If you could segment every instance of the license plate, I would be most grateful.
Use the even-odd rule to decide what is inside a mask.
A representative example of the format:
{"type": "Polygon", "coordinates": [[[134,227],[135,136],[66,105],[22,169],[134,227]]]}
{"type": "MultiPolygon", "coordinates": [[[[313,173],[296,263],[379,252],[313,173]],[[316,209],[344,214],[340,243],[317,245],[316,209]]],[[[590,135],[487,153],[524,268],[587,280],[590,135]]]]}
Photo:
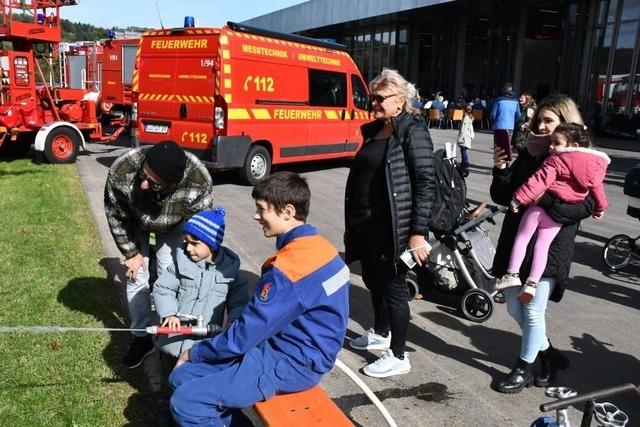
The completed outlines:
{"type": "Polygon", "coordinates": [[[163,134],[167,134],[169,131],[169,126],[167,125],[149,124],[145,124],[144,129],[145,133],[163,134]]]}

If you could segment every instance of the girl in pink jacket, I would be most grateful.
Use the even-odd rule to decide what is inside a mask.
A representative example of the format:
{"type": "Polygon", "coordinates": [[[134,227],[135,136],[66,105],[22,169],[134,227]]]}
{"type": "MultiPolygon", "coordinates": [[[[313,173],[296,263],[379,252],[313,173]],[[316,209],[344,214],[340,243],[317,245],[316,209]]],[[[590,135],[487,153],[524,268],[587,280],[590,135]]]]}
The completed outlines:
{"type": "Polygon", "coordinates": [[[562,123],[552,132],[548,156],[538,170],[522,185],[515,192],[510,207],[513,212],[517,212],[520,206],[535,204],[527,209],[521,221],[513,247],[507,273],[496,282],[496,289],[501,290],[511,287],[523,286],[517,300],[525,304],[534,298],[538,283],[545,269],[550,245],[561,228],[561,224],[556,222],[541,208],[534,203],[546,192],[568,203],[577,203],[584,200],[590,192],[595,201],[594,218],[601,219],[608,205],[604,189],[603,182],[610,159],[605,153],[591,149],[591,138],[586,126],[574,123],[562,123]],[[518,273],[525,256],[528,243],[537,230],[537,236],[533,251],[532,266],[525,285],[522,285],[518,273]]]}

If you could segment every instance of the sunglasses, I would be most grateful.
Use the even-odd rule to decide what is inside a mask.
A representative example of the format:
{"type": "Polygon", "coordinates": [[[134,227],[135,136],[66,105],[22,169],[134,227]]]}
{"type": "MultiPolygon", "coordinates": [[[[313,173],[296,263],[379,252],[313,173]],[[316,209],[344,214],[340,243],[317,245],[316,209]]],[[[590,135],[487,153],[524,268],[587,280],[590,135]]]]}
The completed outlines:
{"type": "Polygon", "coordinates": [[[374,102],[374,101],[378,104],[382,104],[385,100],[389,98],[397,95],[398,94],[385,95],[387,96],[371,93],[373,94],[369,94],[368,98],[370,102],[374,102]]]}
{"type": "Polygon", "coordinates": [[[149,185],[149,189],[154,192],[157,193],[161,192],[166,186],[167,185],[160,184],[156,182],[147,175],[144,170],[144,167],[141,167],[138,172],[138,176],[141,181],[147,181],[149,185]]]}

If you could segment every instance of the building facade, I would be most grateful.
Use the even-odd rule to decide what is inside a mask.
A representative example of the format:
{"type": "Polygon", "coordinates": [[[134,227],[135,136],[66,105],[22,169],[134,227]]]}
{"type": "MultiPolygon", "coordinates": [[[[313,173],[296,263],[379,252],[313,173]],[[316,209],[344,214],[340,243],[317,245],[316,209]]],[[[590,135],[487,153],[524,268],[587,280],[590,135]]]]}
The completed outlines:
{"type": "Polygon", "coordinates": [[[244,24],[281,32],[295,33],[311,37],[334,40],[346,46],[366,79],[372,79],[385,67],[395,68],[416,84],[423,96],[429,97],[440,91],[446,99],[494,96],[505,81],[513,82],[516,92],[528,91],[538,100],[553,92],[567,93],[577,101],[588,120],[601,131],[616,135],[635,137],[640,126],[640,73],[639,68],[640,0],[393,0],[312,0],[249,20],[244,24]]]}

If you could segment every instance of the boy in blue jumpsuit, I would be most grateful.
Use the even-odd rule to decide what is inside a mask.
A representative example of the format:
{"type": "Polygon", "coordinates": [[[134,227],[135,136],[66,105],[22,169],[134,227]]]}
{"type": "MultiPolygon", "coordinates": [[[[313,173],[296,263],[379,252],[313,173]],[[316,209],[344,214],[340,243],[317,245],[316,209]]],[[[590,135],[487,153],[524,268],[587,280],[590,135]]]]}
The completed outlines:
{"type": "Polygon", "coordinates": [[[319,382],[324,374],[332,369],[344,338],[348,320],[348,289],[350,273],[334,246],[318,235],[314,227],[305,223],[309,209],[310,191],[306,181],[295,173],[281,172],[272,175],[253,188],[252,195],[256,204],[255,220],[262,226],[265,237],[276,237],[277,252],[264,263],[255,293],[239,318],[224,332],[212,338],[200,341],[181,355],[169,379],[174,391],[170,401],[172,414],[176,422],[182,426],[221,426],[230,424],[232,411],[226,409],[247,407],[281,393],[297,392],[311,388],[319,382]]]}

